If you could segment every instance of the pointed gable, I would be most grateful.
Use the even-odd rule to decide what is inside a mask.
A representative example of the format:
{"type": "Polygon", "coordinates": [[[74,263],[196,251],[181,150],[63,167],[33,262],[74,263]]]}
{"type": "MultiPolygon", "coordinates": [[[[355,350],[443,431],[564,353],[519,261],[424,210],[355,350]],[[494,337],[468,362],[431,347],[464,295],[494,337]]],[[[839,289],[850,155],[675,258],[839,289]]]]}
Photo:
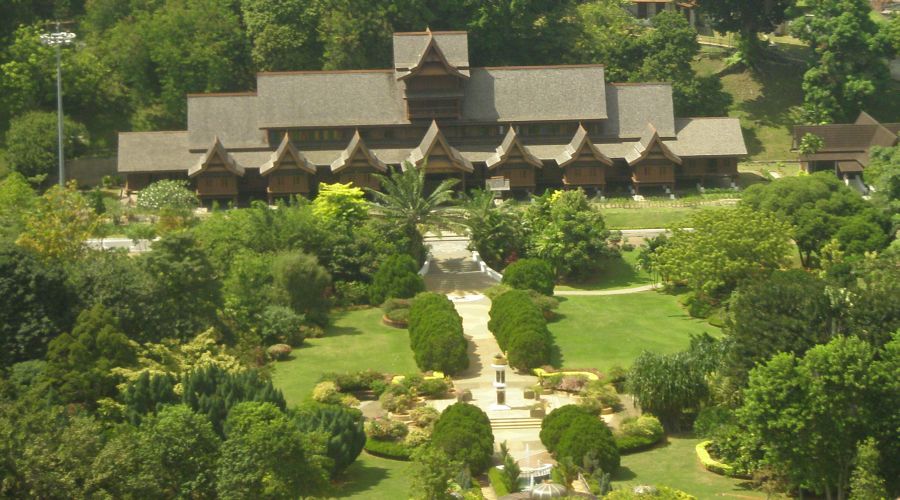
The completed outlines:
{"type": "Polygon", "coordinates": [[[580,124],[575,134],[569,144],[565,146],[562,152],[556,159],[557,163],[560,167],[564,167],[574,162],[586,153],[591,155],[598,161],[608,166],[613,166],[612,160],[604,154],[594,145],[582,124],[580,124]]]}
{"type": "Polygon", "coordinates": [[[660,139],[658,132],[654,126],[649,122],[641,138],[625,156],[625,158],[629,165],[633,165],[638,162],[644,159],[654,150],[658,150],[668,159],[679,166],[682,162],[681,158],[671,151],[669,147],[660,139]]]}
{"type": "Polygon", "coordinates": [[[513,155],[515,157],[520,157],[524,162],[532,165],[538,168],[542,168],[543,164],[540,159],[530,152],[527,147],[523,145],[516,134],[514,126],[509,126],[508,130],[502,142],[496,149],[496,153],[487,159],[485,163],[488,169],[493,169],[502,165],[513,155]]]}
{"type": "Polygon", "coordinates": [[[213,143],[210,147],[197,163],[188,169],[188,173],[189,177],[194,177],[207,170],[211,167],[221,166],[226,170],[238,176],[244,176],[244,168],[237,163],[234,159],[227,151],[217,136],[216,136],[213,143]]]}
{"type": "Polygon", "coordinates": [[[297,167],[298,169],[310,174],[316,174],[316,169],[314,165],[308,161],[304,155],[291,143],[287,134],[285,134],[277,150],[273,152],[268,161],[260,167],[260,174],[265,176],[277,170],[283,165],[289,165],[297,167]]]}
{"type": "Polygon", "coordinates": [[[404,80],[421,72],[425,68],[436,63],[443,68],[446,73],[464,79],[469,78],[467,38],[466,33],[444,32],[432,33],[429,28],[423,33],[394,34],[394,57],[395,69],[398,73],[397,80],[404,80]],[[455,61],[451,62],[442,47],[442,43],[447,43],[455,54],[455,61]],[[419,45],[420,49],[414,48],[418,37],[419,41],[424,38],[424,46],[419,45]],[[460,38],[463,43],[459,44],[460,38]]]}
{"type": "Polygon", "coordinates": [[[473,172],[474,168],[470,161],[463,157],[460,152],[451,146],[447,141],[444,135],[440,130],[435,120],[432,120],[431,125],[420,143],[408,156],[407,161],[417,167],[421,165],[423,161],[432,155],[440,155],[445,156],[450,163],[457,169],[466,172],[473,172]]]}
{"type": "Polygon", "coordinates": [[[352,165],[357,158],[363,159],[367,163],[376,170],[383,172],[387,172],[387,166],[368,148],[357,129],[346,148],[341,153],[338,159],[331,163],[330,167],[332,172],[336,173],[352,165]]]}

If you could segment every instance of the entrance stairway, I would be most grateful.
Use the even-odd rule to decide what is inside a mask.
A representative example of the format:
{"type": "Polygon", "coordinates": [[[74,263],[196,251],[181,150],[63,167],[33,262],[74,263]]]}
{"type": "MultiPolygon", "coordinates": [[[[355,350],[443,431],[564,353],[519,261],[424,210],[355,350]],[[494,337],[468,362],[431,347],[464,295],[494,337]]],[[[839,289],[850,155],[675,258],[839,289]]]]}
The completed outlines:
{"type": "Polygon", "coordinates": [[[522,417],[513,417],[509,418],[495,418],[491,419],[491,425],[492,429],[540,429],[541,425],[542,419],[538,418],[522,417]]]}

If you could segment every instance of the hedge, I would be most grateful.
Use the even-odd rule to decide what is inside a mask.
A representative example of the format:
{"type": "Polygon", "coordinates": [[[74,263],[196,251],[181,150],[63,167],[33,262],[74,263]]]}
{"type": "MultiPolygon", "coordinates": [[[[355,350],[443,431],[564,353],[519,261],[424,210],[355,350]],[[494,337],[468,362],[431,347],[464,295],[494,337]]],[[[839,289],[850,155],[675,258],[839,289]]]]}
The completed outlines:
{"type": "Polygon", "coordinates": [[[718,474],[728,476],[732,476],[734,473],[734,469],[731,465],[720,462],[712,458],[709,453],[707,448],[712,442],[710,439],[697,444],[695,448],[696,453],[702,464],[708,471],[718,474]]]}
{"type": "Polygon", "coordinates": [[[525,258],[514,262],[504,269],[502,283],[516,289],[527,290],[533,290],[547,296],[553,295],[556,277],[552,268],[545,260],[525,258]]]}
{"type": "Polygon", "coordinates": [[[665,433],[661,424],[657,418],[649,415],[644,415],[634,420],[622,422],[621,432],[615,435],[616,444],[619,450],[620,454],[631,453],[645,450],[657,444],[665,438],[665,433]]]}
{"type": "Polygon", "coordinates": [[[488,472],[488,477],[491,485],[497,497],[501,497],[510,494],[505,483],[505,473],[496,467],[491,467],[488,472]]]}
{"type": "Polygon", "coordinates": [[[391,255],[385,259],[374,274],[372,283],[369,288],[369,299],[372,304],[380,304],[390,298],[409,298],[425,290],[424,280],[418,273],[418,267],[413,257],[405,255],[391,255]]]}
{"type": "Polygon", "coordinates": [[[410,343],[417,365],[421,371],[435,370],[452,375],[468,368],[467,343],[463,333],[462,319],[456,311],[451,301],[445,296],[431,292],[426,292],[417,295],[410,309],[408,324],[410,343]]]}
{"type": "Polygon", "coordinates": [[[528,292],[520,290],[510,290],[497,297],[492,303],[488,327],[495,337],[501,349],[506,352],[511,367],[525,371],[549,364],[552,348],[552,338],[547,328],[543,313],[533,302],[528,292]]]}
{"type": "Polygon", "coordinates": [[[473,474],[481,474],[490,466],[494,451],[494,438],[489,417],[477,406],[459,402],[447,407],[434,425],[431,439],[433,446],[442,450],[453,460],[461,462],[468,466],[473,474]]]}
{"type": "Polygon", "coordinates": [[[368,438],[365,444],[365,449],[367,453],[378,457],[395,460],[410,461],[412,450],[402,442],[398,441],[387,441],[368,438]]]}

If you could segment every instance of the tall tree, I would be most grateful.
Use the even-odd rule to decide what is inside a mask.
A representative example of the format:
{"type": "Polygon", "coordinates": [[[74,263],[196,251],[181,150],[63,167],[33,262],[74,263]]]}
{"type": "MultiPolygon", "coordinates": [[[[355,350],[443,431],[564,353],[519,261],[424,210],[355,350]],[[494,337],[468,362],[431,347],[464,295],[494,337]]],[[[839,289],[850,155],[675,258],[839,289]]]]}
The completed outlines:
{"type": "Polygon", "coordinates": [[[879,472],[880,455],[873,438],[869,438],[858,444],[855,465],[850,481],[850,499],[855,500],[880,500],[888,498],[885,482],[879,472]]]}
{"type": "Polygon", "coordinates": [[[0,181],[0,240],[15,240],[24,228],[25,215],[35,208],[37,201],[37,195],[24,176],[16,172],[13,172],[0,181]]]}
{"type": "Polygon", "coordinates": [[[274,279],[274,290],[277,297],[286,305],[290,307],[298,314],[305,314],[307,319],[324,325],[327,321],[327,316],[329,303],[326,295],[327,289],[331,283],[331,276],[318,262],[315,256],[305,254],[298,252],[285,252],[274,257],[272,264],[272,275],[274,279]]]}
{"type": "Polygon", "coordinates": [[[877,105],[877,99],[886,88],[889,81],[889,71],[884,58],[888,53],[888,49],[879,37],[879,25],[870,17],[871,5],[865,0],[814,0],[812,6],[811,15],[799,19],[792,27],[792,34],[807,42],[817,55],[817,60],[806,72],[803,79],[804,101],[803,108],[806,120],[812,123],[846,122],[852,120],[869,105],[877,105]]]}
{"type": "Polygon", "coordinates": [[[758,34],[772,32],[775,27],[788,19],[789,10],[794,4],[795,0],[765,0],[761,2],[753,0],[700,0],[700,9],[709,19],[713,28],[720,32],[736,32],[739,36],[739,48],[746,62],[755,67],[763,55],[764,45],[760,39],[758,34]]]}
{"type": "Polygon", "coordinates": [[[321,60],[322,48],[316,31],[320,15],[319,3],[302,0],[240,0],[242,17],[251,46],[251,56],[256,69],[263,71],[312,70],[321,68],[321,60]]]}
{"type": "Polygon", "coordinates": [[[489,2],[477,2],[471,7],[468,28],[471,34],[473,60],[471,65],[512,65],[545,64],[571,52],[578,33],[577,25],[574,20],[576,2],[569,0],[498,0],[489,2]]]}
{"type": "Polygon", "coordinates": [[[73,180],[64,189],[55,184],[40,198],[34,210],[25,216],[25,229],[18,238],[17,244],[33,250],[42,257],[52,260],[64,261],[76,259],[86,251],[85,242],[99,225],[99,218],[85,197],[78,190],[73,180]]]}
{"type": "Polygon", "coordinates": [[[684,413],[698,410],[708,393],[708,389],[703,372],[688,352],[661,355],[644,351],[635,360],[627,378],[629,390],[642,410],[657,416],[667,429],[676,431],[681,428],[684,413]]]}
{"type": "MultiPolygon", "coordinates": [[[[10,122],[10,127],[6,134],[6,141],[8,162],[11,169],[35,181],[42,182],[49,176],[58,172],[58,134],[56,113],[37,111],[33,111],[14,118],[10,122]]],[[[84,152],[89,144],[89,137],[85,126],[65,116],[64,142],[66,159],[70,159],[84,152]]]]}
{"type": "Polygon", "coordinates": [[[392,172],[391,176],[378,176],[382,187],[382,191],[368,190],[374,198],[372,212],[400,226],[409,240],[408,254],[421,263],[424,259],[423,232],[430,229],[437,229],[448,226],[447,209],[453,198],[453,186],[459,181],[455,179],[443,179],[429,194],[426,189],[425,168],[406,163],[402,170],[392,172]]]}

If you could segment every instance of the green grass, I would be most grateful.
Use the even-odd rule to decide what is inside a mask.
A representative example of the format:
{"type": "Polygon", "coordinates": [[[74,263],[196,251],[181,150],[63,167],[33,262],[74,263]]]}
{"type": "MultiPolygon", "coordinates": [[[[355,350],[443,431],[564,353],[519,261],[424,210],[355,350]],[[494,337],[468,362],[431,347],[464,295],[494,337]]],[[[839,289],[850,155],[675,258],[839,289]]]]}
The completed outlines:
{"type": "Polygon", "coordinates": [[[701,499],[720,497],[741,498],[766,498],[764,493],[752,490],[746,480],[734,479],[712,473],[704,469],[696,456],[694,448],[700,440],[684,436],[670,436],[666,444],[645,452],[623,456],[619,470],[613,476],[613,486],[623,489],[640,485],[664,485],[684,491],[701,499]]]}
{"type": "Polygon", "coordinates": [[[410,485],[412,478],[410,462],[389,460],[373,456],[363,452],[359,457],[347,470],[344,475],[345,481],[335,487],[336,491],[332,498],[359,499],[400,499],[408,497],[410,485]]]}
{"type": "Polygon", "coordinates": [[[680,306],[675,296],[652,291],[631,294],[600,296],[562,296],[558,312],[562,317],[548,325],[558,349],[552,364],[557,367],[580,368],[596,368],[604,372],[617,365],[627,368],[640,353],[645,350],[660,353],[672,353],[688,348],[690,335],[708,332],[713,335],[718,335],[720,330],[701,320],[691,318],[680,306]]]}
{"type": "Polygon", "coordinates": [[[622,258],[609,259],[605,261],[600,272],[591,276],[587,276],[585,280],[577,282],[570,282],[557,286],[554,290],[596,290],[628,288],[651,284],[652,280],[647,272],[638,268],[636,264],[639,249],[628,252],[622,252],[622,258]]]}
{"type": "Polygon", "coordinates": [[[294,350],[292,360],[276,363],[273,378],[274,385],[282,390],[289,405],[298,404],[307,398],[322,374],[326,372],[346,372],[369,369],[398,374],[418,372],[410,347],[407,330],[385,326],[381,322],[382,311],[377,308],[358,310],[333,314],[333,324],[327,329],[324,337],[316,339],[307,339],[302,347],[294,350]]]}
{"type": "Polygon", "coordinates": [[[603,208],[601,212],[608,228],[613,229],[632,229],[661,228],[678,223],[700,208],[688,207],[668,207],[664,208],[603,208]]]}

